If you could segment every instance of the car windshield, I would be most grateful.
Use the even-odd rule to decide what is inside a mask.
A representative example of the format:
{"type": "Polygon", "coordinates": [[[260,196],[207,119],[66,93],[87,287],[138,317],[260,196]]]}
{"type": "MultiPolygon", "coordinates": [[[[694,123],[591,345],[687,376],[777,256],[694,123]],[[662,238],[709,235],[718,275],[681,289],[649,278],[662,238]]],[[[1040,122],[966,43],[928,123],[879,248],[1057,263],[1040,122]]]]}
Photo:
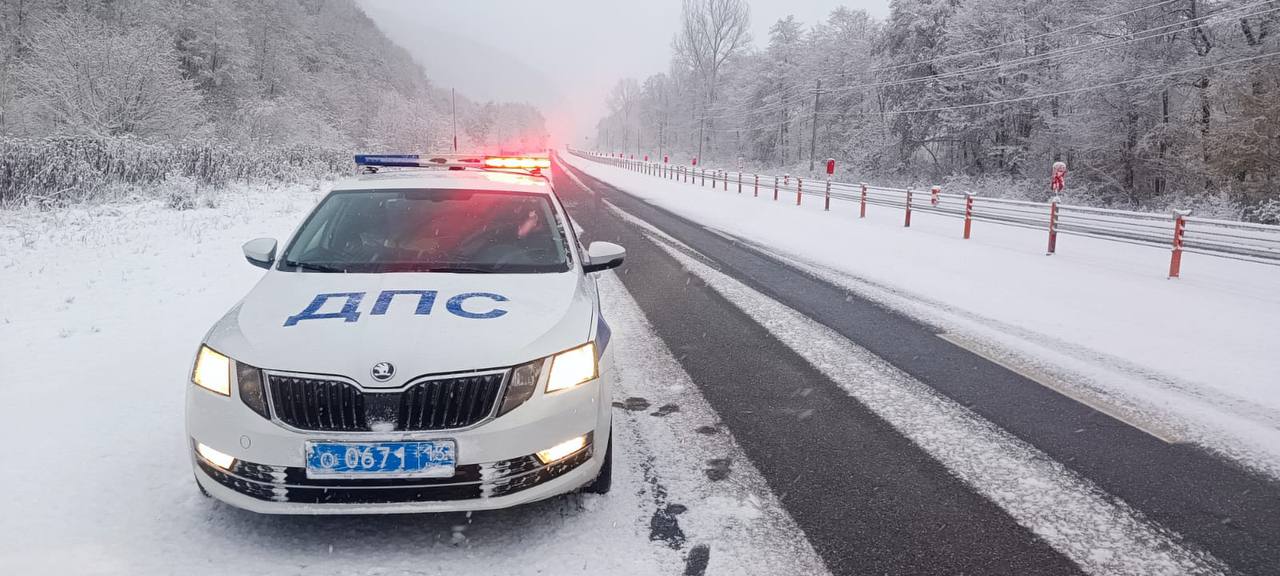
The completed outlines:
{"type": "Polygon", "coordinates": [[[332,194],[311,214],[282,259],[282,269],[317,272],[368,272],[544,273],[568,271],[570,258],[564,233],[547,195],[496,191],[414,189],[410,190],[345,191],[332,194]]]}

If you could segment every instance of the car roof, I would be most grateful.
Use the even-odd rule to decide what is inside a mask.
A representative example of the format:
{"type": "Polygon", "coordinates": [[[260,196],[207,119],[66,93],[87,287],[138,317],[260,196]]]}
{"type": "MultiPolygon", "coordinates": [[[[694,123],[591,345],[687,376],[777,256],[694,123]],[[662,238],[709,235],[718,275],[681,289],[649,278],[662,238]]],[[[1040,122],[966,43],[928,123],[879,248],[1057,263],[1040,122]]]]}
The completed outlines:
{"type": "Polygon", "coordinates": [[[486,190],[554,194],[548,179],[544,177],[508,171],[467,169],[461,170],[450,170],[434,168],[409,168],[405,169],[385,169],[378,172],[341,180],[333,187],[332,191],[404,189],[408,188],[486,190]]]}

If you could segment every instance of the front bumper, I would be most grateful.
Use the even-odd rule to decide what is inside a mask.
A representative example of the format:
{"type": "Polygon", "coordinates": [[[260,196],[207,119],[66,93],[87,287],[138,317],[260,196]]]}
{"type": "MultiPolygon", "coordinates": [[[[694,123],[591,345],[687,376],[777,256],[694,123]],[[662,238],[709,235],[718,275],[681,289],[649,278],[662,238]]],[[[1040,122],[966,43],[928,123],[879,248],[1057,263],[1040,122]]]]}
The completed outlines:
{"type": "Polygon", "coordinates": [[[310,514],[406,513],[498,509],[536,501],[573,490],[591,481],[599,471],[604,454],[597,455],[594,442],[589,440],[587,447],[563,459],[544,466],[534,455],[494,463],[460,465],[452,478],[390,479],[308,479],[304,468],[262,465],[238,460],[226,471],[192,452],[197,481],[211,495],[234,506],[260,513],[310,514]]]}
{"type": "Polygon", "coordinates": [[[538,393],[512,412],[469,428],[424,432],[328,432],[300,431],[262,417],[245,406],[234,387],[230,398],[187,385],[187,432],[196,479],[208,494],[233,506],[260,513],[283,514],[347,514],[441,512],[498,509],[541,500],[578,489],[595,479],[603,463],[610,430],[610,384],[604,376],[574,389],[552,394],[538,393]],[[307,441],[362,442],[435,440],[448,438],[456,443],[457,466],[454,477],[427,479],[312,479],[305,477],[307,441]],[[588,446],[560,460],[544,466],[533,454],[586,433],[588,446]],[[234,457],[236,462],[225,471],[195,453],[195,442],[234,457]]]}

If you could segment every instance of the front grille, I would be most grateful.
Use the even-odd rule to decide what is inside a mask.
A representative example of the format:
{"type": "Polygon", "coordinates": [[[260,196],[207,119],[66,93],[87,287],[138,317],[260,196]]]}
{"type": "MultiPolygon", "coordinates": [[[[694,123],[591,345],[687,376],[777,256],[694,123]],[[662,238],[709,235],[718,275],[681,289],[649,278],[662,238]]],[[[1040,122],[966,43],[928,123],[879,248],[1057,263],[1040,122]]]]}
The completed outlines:
{"type": "Polygon", "coordinates": [[[469,426],[482,420],[493,411],[505,373],[425,381],[412,386],[401,395],[398,429],[407,431],[448,429],[469,426]]]}
{"type": "Polygon", "coordinates": [[[499,398],[506,372],[441,378],[416,382],[402,392],[365,392],[346,382],[325,379],[269,374],[267,380],[274,414],[282,422],[300,430],[351,432],[371,430],[370,422],[390,422],[396,431],[419,431],[444,430],[470,426],[482,421],[492,413],[499,398]]]}
{"type": "Polygon", "coordinates": [[[454,477],[393,479],[389,478],[311,479],[307,477],[305,468],[263,465],[236,459],[229,470],[219,469],[197,455],[196,460],[202,471],[215,481],[238,492],[260,500],[312,504],[370,504],[470,500],[510,495],[542,484],[564,475],[585,463],[595,454],[590,432],[586,448],[551,465],[544,465],[533,455],[484,464],[467,464],[457,466],[454,477]]]}
{"type": "Polygon", "coordinates": [[[273,375],[268,377],[273,410],[277,418],[295,428],[320,431],[369,431],[367,419],[364,394],[354,386],[345,382],[273,375]]]}

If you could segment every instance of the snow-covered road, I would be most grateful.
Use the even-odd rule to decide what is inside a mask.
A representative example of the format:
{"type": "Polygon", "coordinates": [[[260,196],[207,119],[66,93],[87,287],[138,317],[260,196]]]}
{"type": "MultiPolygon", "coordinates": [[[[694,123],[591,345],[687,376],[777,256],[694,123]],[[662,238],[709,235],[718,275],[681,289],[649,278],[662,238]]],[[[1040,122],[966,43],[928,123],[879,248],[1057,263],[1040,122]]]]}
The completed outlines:
{"type": "Polygon", "coordinates": [[[192,479],[181,418],[186,375],[203,332],[248,290],[262,272],[244,262],[239,245],[261,235],[284,239],[323,192],[322,186],[235,189],[211,196],[216,206],[176,212],[157,200],[54,211],[0,212],[0,397],[0,436],[12,442],[0,479],[0,573],[9,574],[539,574],[822,574],[824,566],[671,355],[653,335],[630,297],[612,275],[601,279],[604,304],[614,325],[618,377],[617,450],[613,491],[607,496],[574,495],[501,512],[393,517],[267,517],[240,511],[201,497],[192,479]]]}

